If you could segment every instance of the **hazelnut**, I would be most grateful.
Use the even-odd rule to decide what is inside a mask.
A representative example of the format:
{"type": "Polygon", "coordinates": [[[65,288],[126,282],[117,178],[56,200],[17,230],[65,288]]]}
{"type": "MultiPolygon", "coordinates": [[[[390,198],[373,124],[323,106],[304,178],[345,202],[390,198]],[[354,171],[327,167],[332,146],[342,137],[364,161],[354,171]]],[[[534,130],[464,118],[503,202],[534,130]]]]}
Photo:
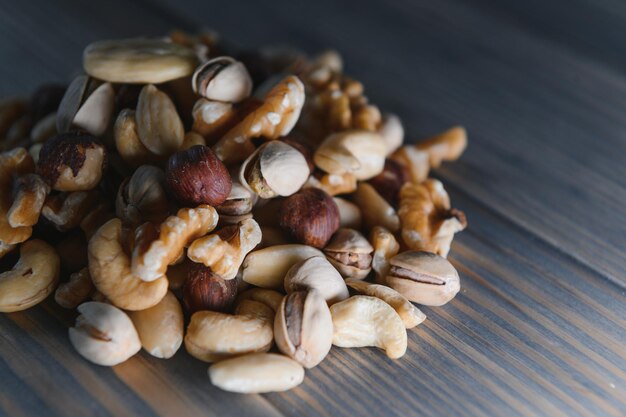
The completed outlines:
{"type": "Polygon", "coordinates": [[[213,206],[218,206],[226,200],[232,190],[232,184],[229,172],[213,151],[209,147],[198,145],[185,150],[177,152],[169,158],[166,171],[166,180],[169,190],[180,203],[191,206],[206,204],[213,206]]]}
{"type": "Polygon", "coordinates": [[[410,180],[408,169],[401,163],[392,159],[387,159],[382,172],[368,181],[379,194],[382,197],[392,206],[397,207],[399,203],[399,193],[402,186],[410,180]]]}
{"type": "Polygon", "coordinates": [[[252,81],[250,76],[244,65],[240,62],[225,56],[212,59],[199,66],[193,74],[192,85],[194,92],[208,99],[217,101],[237,103],[249,97],[252,90],[252,81]]]}
{"type": "Polygon", "coordinates": [[[230,310],[237,296],[237,279],[226,280],[215,274],[210,269],[201,264],[193,264],[189,270],[186,281],[183,287],[183,303],[188,313],[192,314],[198,311],[207,310],[225,312],[230,310]]]}
{"type": "Polygon", "coordinates": [[[40,152],[37,170],[39,174],[55,191],[84,191],[94,189],[100,181],[107,161],[107,156],[105,148],[101,142],[93,136],[80,132],[69,132],[54,137],[46,141],[40,152]]]}
{"type": "Polygon", "coordinates": [[[337,231],[324,249],[324,253],[332,265],[340,272],[342,276],[348,278],[363,279],[368,275],[371,270],[373,247],[369,242],[362,234],[355,230],[346,228],[342,228],[337,231]]]}
{"type": "Polygon", "coordinates": [[[339,227],[339,210],[336,204],[330,196],[320,189],[312,188],[307,188],[291,196],[284,200],[280,208],[279,217],[280,226],[288,232],[299,242],[318,248],[323,248],[339,227]]]}

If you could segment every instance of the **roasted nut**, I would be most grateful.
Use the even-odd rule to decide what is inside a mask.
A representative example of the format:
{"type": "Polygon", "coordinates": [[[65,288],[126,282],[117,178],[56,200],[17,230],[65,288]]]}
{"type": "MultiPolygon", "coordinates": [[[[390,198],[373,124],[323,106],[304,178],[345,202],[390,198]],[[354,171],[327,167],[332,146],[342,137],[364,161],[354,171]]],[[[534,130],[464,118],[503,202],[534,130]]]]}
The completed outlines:
{"type": "Polygon", "coordinates": [[[185,247],[199,237],[203,236],[215,228],[218,218],[217,212],[210,205],[201,205],[194,209],[188,208],[179,209],[177,215],[168,217],[160,226],[160,231],[152,233],[153,227],[149,222],[136,229],[135,235],[136,245],[132,253],[132,274],[145,281],[157,280],[164,276],[168,266],[177,260],[183,255],[185,247]]]}
{"type": "Polygon", "coordinates": [[[383,285],[369,283],[361,280],[347,279],[346,285],[362,294],[375,297],[384,301],[392,307],[399,315],[407,329],[415,327],[426,319],[426,315],[413,305],[409,300],[393,289],[383,285]]]}
{"type": "Polygon", "coordinates": [[[369,183],[360,183],[353,197],[353,201],[361,208],[364,222],[367,228],[371,229],[377,226],[381,226],[393,232],[400,230],[400,219],[394,208],[382,197],[378,193],[369,183]]]}
{"type": "Polygon", "coordinates": [[[404,355],[407,347],[407,335],[405,326],[399,315],[390,305],[378,298],[367,296],[353,296],[330,307],[334,329],[333,344],[342,348],[373,346],[384,350],[389,358],[396,359],[404,355]]]}
{"type": "Polygon", "coordinates": [[[433,179],[429,179],[420,184],[409,183],[404,185],[400,193],[400,207],[398,211],[402,227],[401,235],[404,242],[411,250],[425,250],[446,257],[455,233],[463,230],[468,225],[464,213],[451,207],[449,197],[440,181],[433,179]]]}
{"type": "Polygon", "coordinates": [[[382,137],[385,143],[387,151],[386,156],[392,153],[402,145],[404,138],[404,129],[401,120],[397,115],[391,113],[383,115],[381,124],[378,129],[378,132],[382,137]]]}
{"type": "Polygon", "coordinates": [[[110,83],[98,83],[84,75],[80,75],[72,82],[66,91],[57,111],[56,130],[60,133],[64,133],[68,132],[74,128],[85,131],[95,136],[102,136],[105,132],[108,126],[114,110],[115,98],[115,91],[110,83]]]}
{"type": "Polygon", "coordinates": [[[46,243],[40,240],[35,239],[22,244],[20,248],[20,259],[11,270],[0,274],[0,312],[13,312],[25,310],[43,301],[55,288],[58,282],[60,270],[60,260],[54,249],[46,243]]]}
{"type": "Polygon", "coordinates": [[[208,372],[212,384],[226,391],[241,393],[262,393],[286,391],[300,385],[304,378],[304,368],[295,361],[282,355],[270,353],[253,353],[225,360],[210,366],[208,372]]]}
{"type": "Polygon", "coordinates": [[[262,303],[249,300],[244,300],[248,303],[254,303],[255,314],[241,314],[233,315],[211,311],[199,311],[193,314],[184,339],[187,352],[196,358],[206,362],[211,362],[246,353],[267,351],[271,348],[273,341],[273,329],[274,313],[271,308],[262,303]]]}
{"type": "Polygon", "coordinates": [[[288,244],[286,245],[272,246],[251,252],[245,259],[242,268],[242,275],[243,281],[256,286],[264,288],[277,289],[282,289],[284,277],[292,266],[299,262],[314,256],[324,257],[323,253],[319,250],[310,246],[295,244],[288,244]]]}
{"type": "Polygon", "coordinates": [[[124,109],[119,114],[114,125],[114,136],[116,148],[124,162],[132,167],[135,167],[143,164],[156,163],[160,162],[161,157],[152,153],[140,140],[137,129],[136,112],[130,109],[124,109]]]}
{"type": "Polygon", "coordinates": [[[40,152],[37,170],[39,174],[55,191],[84,191],[94,189],[101,180],[106,164],[107,157],[104,145],[93,136],[78,132],[72,132],[59,135],[46,141],[40,152]]]}
{"type": "Polygon", "coordinates": [[[194,146],[200,145],[203,146],[207,145],[206,141],[203,136],[198,133],[192,131],[185,134],[183,142],[181,146],[180,150],[186,150],[194,146]]]}
{"type": "Polygon", "coordinates": [[[404,165],[393,159],[386,159],[383,171],[379,174],[368,181],[381,197],[383,197],[392,207],[397,207],[399,202],[399,193],[402,186],[410,179],[408,171],[404,165]]]}
{"type": "Polygon", "coordinates": [[[33,226],[38,222],[41,211],[49,191],[48,185],[36,174],[26,174],[15,179],[13,186],[13,203],[7,214],[7,220],[10,226],[14,228],[33,226]]]}
{"type": "Polygon", "coordinates": [[[379,284],[386,284],[386,279],[390,266],[389,260],[399,252],[400,247],[394,235],[386,229],[377,225],[372,230],[370,234],[370,240],[374,249],[372,261],[372,268],[375,272],[376,276],[375,280],[379,284]]]}
{"type": "Polygon", "coordinates": [[[69,281],[60,284],[55,293],[55,301],[62,307],[68,309],[73,309],[90,298],[95,290],[88,268],[84,268],[79,271],[70,275],[69,281]]]}
{"type": "Polygon", "coordinates": [[[224,56],[212,59],[206,62],[196,69],[193,75],[192,84],[194,92],[208,99],[217,101],[237,103],[249,97],[252,90],[252,80],[245,67],[242,63],[229,57],[224,56]]]}
{"type": "Polygon", "coordinates": [[[274,321],[274,333],[279,350],[307,368],[312,368],[321,362],[326,356],[332,347],[333,333],[333,324],[329,309],[323,297],[315,289],[306,291],[296,291],[284,297],[274,321]]]}
{"type": "Polygon", "coordinates": [[[196,132],[211,141],[215,138],[219,137],[231,128],[232,128],[237,119],[238,111],[234,108],[232,103],[227,103],[208,100],[204,98],[200,98],[195,103],[192,110],[193,123],[192,130],[196,132]]]}
{"type": "Polygon", "coordinates": [[[335,174],[324,174],[317,170],[308,180],[304,187],[312,187],[321,189],[331,196],[353,193],[357,188],[357,180],[353,173],[335,174]]]}
{"type": "Polygon", "coordinates": [[[425,140],[416,144],[417,149],[427,152],[429,157],[429,163],[431,168],[435,168],[439,167],[442,161],[453,161],[459,158],[467,146],[467,135],[466,130],[462,127],[458,126],[450,129],[440,134],[425,140]]]}
{"type": "Polygon", "coordinates": [[[237,181],[233,181],[232,184],[231,192],[223,203],[215,207],[220,216],[224,215],[227,216],[241,216],[250,213],[257,200],[257,195],[243,186],[237,181]]]}
{"type": "Polygon", "coordinates": [[[371,270],[372,256],[373,248],[364,236],[354,229],[342,228],[337,231],[323,250],[327,258],[334,267],[340,272],[343,277],[350,278],[363,279],[368,275],[371,270]]]}
{"type": "Polygon", "coordinates": [[[164,298],[156,305],[145,310],[130,312],[129,315],[134,325],[137,332],[143,348],[154,357],[167,359],[172,357],[177,352],[183,342],[184,322],[183,312],[179,302],[172,292],[168,291],[164,298]]]}
{"type": "Polygon", "coordinates": [[[48,196],[41,211],[41,215],[55,226],[56,229],[63,232],[74,228],[78,226],[88,213],[97,203],[99,199],[99,193],[95,190],[90,191],[82,191],[52,195],[48,196]]]}
{"type": "Polygon", "coordinates": [[[97,302],[87,302],[79,306],[78,310],[81,314],[77,317],[75,326],[69,329],[69,337],[72,344],[81,356],[93,363],[104,366],[114,366],[127,360],[141,349],[141,342],[130,318],[122,311],[109,304],[97,302]]]}
{"type": "Polygon", "coordinates": [[[239,304],[243,302],[243,300],[251,300],[260,302],[270,307],[274,312],[278,311],[284,296],[282,293],[273,290],[254,287],[256,288],[251,288],[241,293],[237,297],[237,303],[239,304]]]}
{"type": "Polygon", "coordinates": [[[239,173],[239,179],[242,185],[261,197],[266,199],[278,196],[289,196],[298,191],[306,181],[310,172],[308,164],[302,153],[286,143],[279,141],[272,141],[264,144],[248,157],[241,166],[239,173]]]}
{"type": "Polygon", "coordinates": [[[314,188],[308,188],[302,190],[283,201],[279,212],[280,226],[293,236],[297,241],[305,244],[319,248],[323,248],[339,227],[339,211],[337,206],[330,196],[321,190],[314,188]]]}
{"type": "Polygon", "coordinates": [[[385,142],[379,134],[362,130],[350,130],[333,134],[326,138],[315,153],[314,158],[315,164],[321,169],[331,174],[353,173],[358,180],[366,180],[379,174],[383,169],[386,152],[385,142]]]}
{"type": "Polygon", "coordinates": [[[143,165],[138,168],[129,179],[126,179],[119,188],[116,200],[116,213],[118,217],[128,224],[136,226],[144,222],[160,223],[168,216],[170,204],[165,189],[165,173],[159,168],[147,165],[143,165]]]}
{"type": "Polygon", "coordinates": [[[16,245],[11,244],[7,244],[1,241],[0,242],[0,259],[1,259],[6,255],[13,251],[16,247],[16,245]]]}
{"type": "Polygon", "coordinates": [[[194,263],[189,269],[187,279],[183,287],[183,303],[187,312],[192,314],[198,311],[205,310],[224,312],[230,311],[236,298],[238,286],[237,280],[227,280],[212,272],[211,269],[203,265],[194,263]]]}
{"type": "Polygon", "coordinates": [[[286,77],[270,90],[265,97],[262,105],[250,113],[240,122],[223,136],[213,148],[219,158],[227,164],[245,160],[254,150],[254,146],[249,139],[260,137],[264,137],[268,139],[276,139],[289,133],[299,118],[305,96],[303,83],[296,77],[291,75],[286,77]]]}
{"type": "Polygon", "coordinates": [[[316,290],[326,302],[330,305],[348,298],[349,295],[348,290],[342,277],[337,271],[324,257],[318,256],[314,256],[293,265],[288,271],[284,279],[284,288],[287,293],[304,290],[316,290]]]}
{"type": "Polygon", "coordinates": [[[377,132],[378,128],[381,124],[382,118],[380,111],[377,106],[369,104],[355,106],[352,110],[352,127],[356,129],[361,129],[372,132],[377,132]]]}
{"type": "Polygon", "coordinates": [[[230,194],[232,187],[232,183],[227,169],[210,148],[205,146],[195,146],[189,149],[175,153],[169,159],[166,171],[166,181],[169,189],[176,199],[183,204],[191,206],[206,204],[217,206],[223,203],[230,194]]]}
{"type": "Polygon", "coordinates": [[[188,248],[187,255],[193,262],[201,263],[210,268],[215,273],[228,280],[234,279],[246,255],[260,243],[261,239],[261,230],[257,223],[252,219],[247,219],[236,225],[228,226],[222,229],[217,233],[200,238],[194,241],[188,248]]]}
{"type": "Polygon", "coordinates": [[[441,306],[453,299],[460,289],[460,280],[456,269],[444,258],[431,252],[407,251],[393,257],[390,261],[391,267],[386,279],[388,285],[410,300],[419,304],[434,306],[441,306]]]}
{"type": "Polygon", "coordinates": [[[427,178],[430,168],[428,152],[416,148],[415,145],[406,145],[401,147],[392,154],[391,154],[390,158],[398,162],[407,168],[411,181],[415,183],[420,183],[427,178]]]}
{"type": "Polygon", "coordinates": [[[342,198],[334,197],[333,199],[337,205],[339,210],[340,218],[340,227],[344,228],[361,229],[362,223],[362,218],[361,209],[355,204],[347,200],[342,198]]]}
{"type": "Polygon", "coordinates": [[[9,222],[8,215],[11,210],[13,203],[13,182],[15,177],[29,173],[34,169],[34,164],[32,159],[25,148],[17,148],[10,151],[0,154],[0,241],[7,245],[11,245],[23,242],[31,236],[33,229],[29,226],[23,226],[13,227],[9,222]]]}
{"type": "Polygon", "coordinates": [[[96,289],[115,305],[126,310],[142,310],[156,305],[167,294],[168,284],[167,279],[164,275],[150,282],[146,282],[133,275],[131,268],[131,262],[128,256],[124,251],[122,245],[122,222],[118,219],[112,219],[101,227],[91,239],[88,247],[89,271],[96,289]]]}
{"type": "Polygon", "coordinates": [[[150,84],[143,87],[139,96],[135,115],[136,119],[138,137],[144,146],[154,154],[167,156],[177,151],[183,143],[184,137],[184,131],[183,124],[171,99],[164,93],[158,90],[154,85],[150,84]]]}
{"type": "Polygon", "coordinates": [[[137,83],[141,84],[160,83],[187,76],[192,74],[197,64],[197,59],[192,49],[161,39],[154,39],[139,38],[135,39],[101,41],[90,44],[83,53],[83,65],[86,72],[93,77],[115,83],[137,83]]]}

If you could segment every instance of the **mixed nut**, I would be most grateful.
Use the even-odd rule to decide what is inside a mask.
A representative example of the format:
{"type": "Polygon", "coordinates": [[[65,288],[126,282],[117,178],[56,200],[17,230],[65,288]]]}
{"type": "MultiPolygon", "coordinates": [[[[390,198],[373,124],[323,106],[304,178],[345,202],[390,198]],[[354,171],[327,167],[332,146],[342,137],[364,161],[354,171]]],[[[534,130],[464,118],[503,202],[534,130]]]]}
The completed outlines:
{"type": "Polygon", "coordinates": [[[291,389],[303,381],[305,370],[319,364],[333,347],[378,347],[394,360],[407,351],[407,331],[427,318],[413,303],[437,307],[453,299],[460,289],[459,274],[446,258],[454,235],[467,226],[464,214],[453,207],[441,182],[428,176],[430,169],[458,158],[467,145],[466,131],[459,126],[419,143],[403,145],[404,129],[397,115],[382,113],[364,94],[363,84],[345,75],[340,55],[328,51],[312,59],[291,50],[238,51],[218,42],[214,35],[191,36],[177,31],[166,38],[102,41],[88,45],[83,54],[83,73],[67,86],[47,85],[36,91],[30,100],[10,99],[0,102],[0,266],[0,311],[9,313],[33,307],[53,293],[58,306],[79,311],[68,337],[80,355],[97,365],[112,366],[129,359],[141,349],[158,358],[171,358],[183,344],[189,355],[211,364],[208,371],[211,383],[225,390],[249,394],[291,389]]]}

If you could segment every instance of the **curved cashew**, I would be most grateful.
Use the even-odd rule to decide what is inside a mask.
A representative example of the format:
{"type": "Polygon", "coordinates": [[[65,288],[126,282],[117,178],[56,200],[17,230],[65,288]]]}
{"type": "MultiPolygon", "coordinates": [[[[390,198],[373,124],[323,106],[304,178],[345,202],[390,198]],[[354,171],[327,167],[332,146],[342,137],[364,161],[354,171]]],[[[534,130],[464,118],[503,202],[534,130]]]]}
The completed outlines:
{"type": "Polygon", "coordinates": [[[405,354],[407,347],[407,335],[405,326],[399,315],[390,305],[378,298],[367,296],[354,296],[330,307],[334,328],[333,344],[340,347],[357,347],[374,346],[385,350],[388,357],[396,360],[405,354]]]}
{"type": "Polygon", "coordinates": [[[20,243],[25,241],[32,235],[32,228],[29,226],[20,226],[14,227],[9,223],[8,215],[11,210],[13,203],[12,187],[14,177],[20,175],[27,174],[34,171],[34,161],[25,148],[17,148],[10,151],[0,154],[0,241],[7,245],[20,243]]]}
{"type": "Polygon", "coordinates": [[[222,229],[217,233],[200,238],[194,241],[188,248],[187,255],[194,262],[201,263],[210,268],[215,273],[226,279],[234,279],[246,255],[256,246],[261,242],[261,229],[255,220],[251,219],[246,219],[237,225],[228,226],[222,229]]]}
{"type": "Polygon", "coordinates": [[[42,207],[50,190],[49,186],[37,174],[27,174],[17,178],[14,184],[14,198],[13,203],[7,214],[7,219],[11,227],[33,226],[38,222],[42,207]]]}
{"type": "Polygon", "coordinates": [[[103,225],[91,239],[88,246],[89,270],[96,289],[100,292],[115,305],[126,310],[142,310],[156,305],[167,293],[168,285],[167,278],[162,276],[151,282],[144,282],[132,273],[129,257],[124,252],[121,241],[122,235],[122,222],[118,219],[112,219],[103,225]]]}
{"type": "Polygon", "coordinates": [[[145,281],[152,281],[164,275],[168,266],[181,257],[186,245],[213,230],[217,224],[218,215],[214,208],[208,205],[201,205],[196,208],[184,208],[179,210],[177,215],[168,217],[160,226],[160,230],[156,236],[151,233],[146,233],[150,227],[145,227],[148,223],[136,230],[136,245],[132,254],[132,273],[145,281]]]}
{"type": "Polygon", "coordinates": [[[47,198],[41,211],[42,216],[51,222],[58,231],[66,231],[72,229],[80,224],[90,210],[97,202],[100,199],[99,192],[95,190],[89,191],[81,191],[52,195],[47,198]]]}
{"type": "Polygon", "coordinates": [[[20,249],[20,259],[12,270],[0,273],[0,312],[12,312],[24,310],[33,306],[44,300],[54,289],[59,279],[60,267],[60,259],[53,247],[40,240],[34,239],[23,244],[20,249]]]}
{"type": "Polygon", "coordinates": [[[286,77],[271,89],[265,97],[262,105],[248,115],[225,135],[214,145],[213,149],[221,160],[226,164],[242,161],[254,151],[254,146],[249,140],[258,137],[264,137],[268,139],[276,139],[289,133],[299,118],[305,97],[304,86],[296,76],[291,75],[286,77]]]}
{"type": "Polygon", "coordinates": [[[245,300],[251,300],[260,302],[265,304],[274,310],[274,312],[277,312],[284,296],[283,294],[277,291],[268,289],[260,288],[251,288],[237,295],[237,304],[241,303],[245,300]]]}
{"type": "Polygon", "coordinates": [[[375,280],[379,284],[385,284],[385,280],[390,268],[389,260],[399,252],[400,247],[394,235],[382,226],[377,226],[372,229],[370,236],[370,240],[374,249],[372,261],[372,268],[375,272],[376,276],[375,280]]]}

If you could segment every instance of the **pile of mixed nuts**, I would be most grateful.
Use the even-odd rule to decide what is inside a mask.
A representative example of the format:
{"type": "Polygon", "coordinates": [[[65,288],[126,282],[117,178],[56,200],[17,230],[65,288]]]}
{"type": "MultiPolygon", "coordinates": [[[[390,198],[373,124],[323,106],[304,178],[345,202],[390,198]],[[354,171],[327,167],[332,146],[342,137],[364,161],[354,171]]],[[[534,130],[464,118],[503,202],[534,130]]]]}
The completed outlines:
{"type": "Polygon", "coordinates": [[[428,177],[429,170],[459,157],[467,145],[465,129],[458,127],[416,144],[403,145],[403,127],[397,115],[381,113],[364,95],[363,84],[343,74],[341,57],[333,51],[311,58],[287,48],[270,48],[252,51],[228,49],[214,34],[188,35],[177,31],[166,38],[104,41],[91,44],[84,50],[83,74],[66,86],[44,85],[29,100],[7,99],[0,104],[0,260],[0,312],[15,312],[35,306],[53,292],[60,307],[78,310],[75,326],[69,329],[70,342],[85,359],[110,367],[129,359],[142,348],[157,358],[171,358],[183,344],[190,355],[209,363],[210,382],[225,390],[246,393],[288,390],[303,382],[304,370],[320,363],[332,347],[381,347],[391,359],[405,355],[408,330],[426,319],[411,302],[436,307],[450,301],[460,289],[458,272],[446,259],[454,234],[467,226],[463,213],[453,208],[441,182],[428,177]]]}

